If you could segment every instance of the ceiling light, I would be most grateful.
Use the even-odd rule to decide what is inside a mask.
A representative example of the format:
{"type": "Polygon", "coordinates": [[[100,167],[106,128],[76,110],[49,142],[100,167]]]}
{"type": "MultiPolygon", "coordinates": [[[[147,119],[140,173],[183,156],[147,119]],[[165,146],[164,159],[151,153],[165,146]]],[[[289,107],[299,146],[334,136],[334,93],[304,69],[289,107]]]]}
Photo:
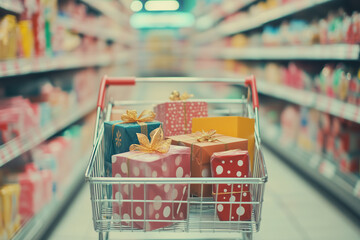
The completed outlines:
{"type": "Polygon", "coordinates": [[[134,1],[133,0],[130,6],[130,7],[133,12],[137,12],[141,10],[142,10],[143,6],[142,2],[137,0],[134,1]]]}
{"type": "Polygon", "coordinates": [[[148,11],[175,11],[179,9],[179,2],[175,0],[150,0],[145,3],[145,9],[148,11]]]}
{"type": "Polygon", "coordinates": [[[160,13],[162,14],[154,13],[145,13],[137,13],[132,15],[130,19],[130,23],[133,27],[137,29],[146,28],[180,28],[191,27],[194,23],[194,16],[191,14],[186,12],[166,13],[160,13]]]}

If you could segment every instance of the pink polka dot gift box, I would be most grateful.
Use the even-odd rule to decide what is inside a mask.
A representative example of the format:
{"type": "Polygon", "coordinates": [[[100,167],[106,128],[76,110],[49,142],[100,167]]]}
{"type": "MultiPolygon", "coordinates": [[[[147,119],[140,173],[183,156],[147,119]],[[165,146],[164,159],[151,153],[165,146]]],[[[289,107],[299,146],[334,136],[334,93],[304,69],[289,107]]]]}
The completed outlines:
{"type": "Polygon", "coordinates": [[[208,107],[206,102],[196,101],[172,101],[159,104],[153,109],[156,114],[156,118],[155,119],[163,123],[163,127],[165,136],[173,136],[178,135],[187,134],[191,133],[192,125],[192,118],[207,117],[208,115],[208,107]]]}
{"type": "MultiPolygon", "coordinates": [[[[113,199],[116,200],[113,204],[113,219],[119,219],[121,224],[149,231],[169,226],[173,224],[175,220],[183,220],[187,218],[187,199],[188,193],[187,184],[146,184],[146,192],[143,184],[117,184],[113,185],[113,199]],[[172,202],[175,201],[185,201],[183,202],[172,202]]],[[[164,177],[172,177],[177,178],[190,177],[190,148],[182,146],[171,146],[167,153],[150,153],[136,152],[132,151],[114,155],[112,157],[112,176],[117,178],[122,177],[151,177],[155,178],[164,177]]]]}

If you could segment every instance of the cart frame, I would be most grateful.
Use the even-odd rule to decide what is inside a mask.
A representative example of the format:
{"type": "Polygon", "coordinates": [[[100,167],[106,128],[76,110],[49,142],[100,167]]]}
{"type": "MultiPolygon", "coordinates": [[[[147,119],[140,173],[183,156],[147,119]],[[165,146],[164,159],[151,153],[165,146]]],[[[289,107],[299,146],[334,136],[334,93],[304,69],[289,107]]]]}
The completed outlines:
{"type": "MultiPolygon", "coordinates": [[[[188,238],[205,239],[209,237],[219,239],[237,239],[243,235],[243,239],[252,239],[252,233],[259,231],[265,182],[268,178],[265,161],[261,149],[259,118],[259,103],[255,77],[250,75],[247,79],[225,78],[197,78],[179,77],[159,78],[111,77],[103,76],[100,86],[97,105],[97,113],[94,137],[93,148],[84,178],[89,182],[90,188],[94,228],[99,234],[99,239],[108,239],[110,231],[119,231],[125,233],[127,239],[131,237],[135,239],[190,239],[188,238]],[[130,106],[136,104],[153,104],[157,102],[121,101],[109,101],[104,109],[106,91],[107,87],[113,85],[134,85],[141,82],[152,83],[225,83],[247,87],[247,98],[237,99],[212,99],[202,100],[211,103],[238,104],[244,107],[245,116],[255,119],[255,141],[254,164],[251,177],[245,178],[213,178],[209,177],[197,178],[174,178],[106,177],[104,169],[104,136],[103,122],[109,120],[113,106],[122,105],[130,106]],[[129,188],[132,195],[134,187],[140,184],[144,186],[144,197],[146,192],[146,187],[151,184],[164,185],[170,185],[174,191],[174,185],[181,184],[190,189],[191,184],[201,184],[201,188],[207,184],[216,184],[217,188],[221,184],[231,184],[231,190],[236,184],[249,185],[252,196],[251,201],[247,202],[242,201],[230,203],[230,213],[233,206],[238,208],[247,204],[252,206],[251,220],[245,221],[238,219],[238,221],[219,221],[216,216],[215,208],[222,204],[229,204],[229,202],[216,201],[211,198],[190,196],[190,191],[187,191],[188,196],[186,200],[162,200],[161,203],[186,204],[187,208],[187,218],[182,220],[168,220],[175,223],[171,227],[150,231],[135,228],[133,224],[140,221],[145,223],[157,221],[144,218],[140,220],[132,219],[125,219],[120,216],[114,217],[112,210],[113,204],[121,204],[125,202],[131,202],[131,206],[140,200],[130,200],[118,199],[113,196],[109,197],[109,190],[114,186],[123,186],[129,188]]],[[[143,203],[156,203],[156,201],[144,198],[143,203]]]]}

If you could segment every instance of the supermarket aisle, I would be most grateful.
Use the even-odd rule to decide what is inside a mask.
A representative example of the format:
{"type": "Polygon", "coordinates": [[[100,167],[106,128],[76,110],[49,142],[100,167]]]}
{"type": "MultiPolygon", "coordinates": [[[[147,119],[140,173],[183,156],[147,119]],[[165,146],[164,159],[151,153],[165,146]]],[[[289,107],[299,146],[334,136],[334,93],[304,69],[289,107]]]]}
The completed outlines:
{"type": "MultiPolygon", "coordinates": [[[[254,240],[336,240],[342,239],[351,240],[355,240],[360,238],[360,222],[357,223],[348,218],[328,200],[324,196],[311,186],[280,160],[269,151],[265,149],[264,153],[266,158],[268,169],[270,179],[266,186],[263,209],[261,228],[260,232],[255,234],[254,240]]],[[[49,240],[78,239],[97,239],[97,234],[93,231],[89,189],[87,184],[81,191],[49,238],[49,240]]],[[[122,239],[119,234],[112,233],[109,239],[122,239]]]]}

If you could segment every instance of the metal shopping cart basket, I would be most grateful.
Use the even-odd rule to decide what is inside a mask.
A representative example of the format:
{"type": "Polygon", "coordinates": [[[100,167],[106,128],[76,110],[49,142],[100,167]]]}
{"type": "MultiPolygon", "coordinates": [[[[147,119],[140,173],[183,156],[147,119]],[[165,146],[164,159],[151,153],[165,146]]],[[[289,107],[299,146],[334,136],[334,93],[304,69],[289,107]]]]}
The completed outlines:
{"type": "MultiPolygon", "coordinates": [[[[109,239],[109,232],[120,232],[121,239],[252,239],[253,233],[259,231],[265,182],[267,181],[267,170],[261,148],[258,107],[259,105],[255,77],[251,76],[245,79],[221,78],[185,78],[181,77],[161,78],[112,78],[105,76],[102,80],[99,91],[93,149],[85,175],[90,187],[94,229],[99,233],[99,239],[109,239]],[[236,111],[230,110],[237,115],[255,119],[255,142],[254,165],[251,178],[225,178],[221,177],[215,178],[208,177],[200,178],[164,178],[160,177],[152,178],[122,177],[106,177],[104,170],[104,126],[103,122],[109,120],[114,106],[122,106],[126,107],[145,104],[152,106],[158,102],[144,101],[105,101],[106,90],[109,85],[136,85],[144,83],[159,84],[166,86],[171,83],[192,84],[230,84],[243,93],[239,99],[201,99],[209,104],[216,104],[220,106],[231,104],[236,107],[236,111]],[[188,196],[186,200],[161,200],[165,203],[178,204],[186,204],[187,218],[168,220],[174,223],[167,227],[151,231],[135,228],[134,223],[141,221],[144,225],[150,222],[155,222],[160,220],[152,219],[141,219],[126,218],[113,214],[113,203],[131,202],[131,207],[140,200],[127,200],[115,197],[108,192],[115,186],[128,185],[131,193],[134,187],[140,184],[144,186],[144,197],[149,184],[166,185],[173,189],[175,185],[181,184],[190,189],[191,184],[201,184],[201,187],[208,184],[219,186],[219,184],[230,184],[232,190],[235,185],[249,185],[252,198],[246,201],[242,200],[233,202],[222,202],[209,197],[194,197],[187,191],[188,196]],[[252,206],[251,219],[245,221],[240,219],[231,221],[220,221],[217,216],[216,209],[221,204],[230,204],[230,210],[247,204],[252,206]]],[[[145,208],[145,203],[156,203],[156,199],[142,199],[145,208]]],[[[225,111],[219,111],[221,116],[225,111]]]]}

